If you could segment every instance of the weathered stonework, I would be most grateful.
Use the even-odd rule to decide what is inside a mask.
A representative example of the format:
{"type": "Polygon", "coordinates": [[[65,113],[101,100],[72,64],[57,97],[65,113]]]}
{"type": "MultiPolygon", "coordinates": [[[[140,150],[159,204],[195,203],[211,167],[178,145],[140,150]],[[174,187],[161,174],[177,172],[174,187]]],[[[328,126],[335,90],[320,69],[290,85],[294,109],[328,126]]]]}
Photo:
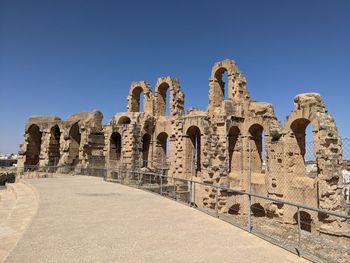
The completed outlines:
{"type": "Polygon", "coordinates": [[[19,170],[23,171],[22,167],[29,168],[37,165],[41,167],[54,166],[77,166],[81,168],[86,168],[90,165],[104,167],[103,148],[103,143],[104,137],[101,123],[103,116],[101,112],[97,111],[91,112],[82,112],[74,114],[69,117],[64,121],[57,117],[53,116],[36,116],[30,117],[25,127],[25,138],[24,142],[20,147],[18,162],[19,170]]]}
{"type": "MultiPolygon", "coordinates": [[[[127,170],[140,170],[166,173],[170,177],[183,178],[205,183],[243,191],[249,191],[268,197],[285,199],[321,209],[341,212],[345,209],[342,191],[342,146],[334,120],[327,111],[321,96],[316,93],[298,94],[294,100],[294,109],[287,118],[283,126],[276,117],[271,103],[253,101],[246,86],[246,79],[232,60],[225,60],[214,64],[209,81],[209,105],[206,111],[192,108],[185,113],[184,108],[184,94],[177,79],[170,77],[163,77],[158,79],[153,93],[151,85],[144,81],[132,82],[127,100],[127,112],[116,114],[106,125],[102,126],[102,114],[98,111],[74,114],[64,121],[56,117],[46,116],[29,118],[25,131],[25,140],[21,148],[18,164],[20,168],[31,165],[67,165],[85,168],[102,166],[108,169],[108,178],[127,170]],[[305,171],[305,129],[310,122],[313,127],[314,145],[317,168],[317,177],[310,177],[305,171]],[[228,84],[223,82],[223,73],[227,73],[228,84]]],[[[195,202],[197,206],[205,208],[215,208],[221,213],[246,213],[248,204],[246,198],[222,191],[211,190],[205,186],[195,189],[195,202]]],[[[295,223],[295,210],[260,199],[252,199],[252,212],[261,210],[265,213],[281,219],[284,223],[295,223]]],[[[338,234],[344,231],[345,225],[333,218],[312,213],[307,215],[319,231],[338,234]]]]}

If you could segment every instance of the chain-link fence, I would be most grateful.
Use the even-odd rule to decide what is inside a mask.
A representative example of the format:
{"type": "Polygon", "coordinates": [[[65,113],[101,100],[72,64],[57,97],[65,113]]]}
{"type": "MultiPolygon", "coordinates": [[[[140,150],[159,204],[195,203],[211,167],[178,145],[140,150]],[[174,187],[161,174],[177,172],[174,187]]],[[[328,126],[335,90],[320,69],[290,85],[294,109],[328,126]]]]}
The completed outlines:
{"type": "Polygon", "coordinates": [[[343,190],[345,200],[346,200],[348,207],[348,211],[350,211],[350,139],[348,138],[342,140],[342,147],[343,151],[342,156],[343,161],[342,166],[342,174],[344,186],[344,192],[343,190]]]}
{"type": "MultiPolygon", "coordinates": [[[[337,195],[346,200],[347,206],[346,211],[350,212],[350,139],[345,138],[340,141],[326,141],[321,145],[316,145],[312,142],[307,142],[300,140],[294,140],[291,142],[278,142],[272,143],[265,148],[263,154],[255,149],[254,143],[249,144],[248,157],[242,160],[248,162],[247,171],[235,169],[243,181],[246,176],[249,180],[245,189],[251,192],[263,196],[277,198],[313,207],[327,207],[322,202],[327,203],[322,199],[322,195],[337,199],[337,195]]],[[[243,151],[239,152],[243,157],[243,151]]]]}

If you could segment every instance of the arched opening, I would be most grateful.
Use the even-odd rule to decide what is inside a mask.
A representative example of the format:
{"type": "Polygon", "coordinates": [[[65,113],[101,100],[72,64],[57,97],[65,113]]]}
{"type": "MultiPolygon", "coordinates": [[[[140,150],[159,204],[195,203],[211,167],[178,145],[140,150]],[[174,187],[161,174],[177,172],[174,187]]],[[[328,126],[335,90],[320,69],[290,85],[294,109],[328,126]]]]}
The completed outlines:
{"type": "Polygon", "coordinates": [[[149,167],[149,154],[151,141],[151,137],[150,135],[146,133],[142,138],[142,167],[149,167]]]}
{"type": "Polygon", "coordinates": [[[28,132],[28,142],[26,154],[26,158],[25,165],[38,165],[39,163],[39,159],[41,147],[41,141],[42,133],[37,125],[34,124],[29,127],[28,132]]]}
{"type": "Polygon", "coordinates": [[[250,155],[251,169],[253,173],[265,173],[266,167],[266,155],[264,141],[264,130],[262,126],[258,124],[254,124],[249,128],[250,138],[250,155]]]}
{"type": "MultiPolygon", "coordinates": [[[[301,229],[306,231],[311,232],[311,227],[312,219],[310,214],[304,211],[300,211],[300,223],[301,229]]],[[[298,215],[296,212],[293,217],[296,223],[298,223],[298,215]]]]}
{"type": "Polygon", "coordinates": [[[60,139],[61,133],[59,128],[58,125],[55,125],[55,126],[51,128],[50,134],[49,153],[48,151],[49,159],[49,166],[57,166],[59,162],[60,156],[60,139]]]}
{"type": "Polygon", "coordinates": [[[293,156],[296,163],[295,167],[298,170],[294,171],[301,176],[306,175],[310,177],[316,177],[318,172],[317,164],[315,155],[313,138],[312,125],[310,125],[310,120],[302,118],[293,121],[290,127],[294,135],[295,140],[297,145],[293,144],[287,146],[289,151],[293,152],[293,156]],[[311,141],[307,142],[307,139],[311,141]]]}
{"type": "Polygon", "coordinates": [[[129,117],[125,116],[123,116],[119,118],[117,125],[125,125],[130,124],[131,121],[129,117]]]}
{"type": "Polygon", "coordinates": [[[158,110],[158,114],[161,116],[169,116],[170,114],[170,88],[168,84],[166,83],[162,83],[158,88],[158,106],[157,104],[158,110]]]}
{"type": "Polygon", "coordinates": [[[144,103],[143,88],[139,86],[136,86],[132,91],[132,112],[140,112],[141,110],[144,111],[144,103]]]}
{"type": "Polygon", "coordinates": [[[251,205],[251,211],[253,216],[258,217],[265,217],[266,213],[264,207],[259,203],[255,203],[251,205]]]}
{"type": "Polygon", "coordinates": [[[110,138],[110,150],[109,154],[110,160],[115,161],[120,161],[121,158],[122,146],[121,136],[119,132],[113,132],[110,138]]]}
{"type": "Polygon", "coordinates": [[[79,155],[81,136],[78,123],[75,123],[71,128],[69,132],[69,138],[70,142],[69,147],[69,154],[68,163],[74,166],[78,164],[79,162],[79,155]]]}
{"type": "Polygon", "coordinates": [[[222,101],[226,99],[229,99],[228,83],[228,76],[227,69],[222,67],[223,68],[219,68],[215,73],[215,78],[218,83],[220,88],[218,96],[220,99],[222,101]]]}
{"type": "Polygon", "coordinates": [[[229,173],[235,175],[242,171],[243,170],[242,163],[242,157],[243,159],[242,150],[242,143],[240,135],[240,131],[238,127],[234,126],[232,127],[231,127],[228,134],[229,148],[229,173]]]}
{"type": "Polygon", "coordinates": [[[187,155],[186,157],[187,169],[191,175],[199,176],[199,174],[198,174],[201,170],[201,134],[200,129],[196,126],[191,126],[187,131],[186,133],[187,137],[186,150],[187,155]]]}
{"type": "Polygon", "coordinates": [[[159,168],[164,169],[167,167],[168,155],[169,150],[168,146],[169,142],[168,138],[168,134],[164,132],[160,132],[162,133],[158,134],[156,144],[156,158],[159,168]]]}

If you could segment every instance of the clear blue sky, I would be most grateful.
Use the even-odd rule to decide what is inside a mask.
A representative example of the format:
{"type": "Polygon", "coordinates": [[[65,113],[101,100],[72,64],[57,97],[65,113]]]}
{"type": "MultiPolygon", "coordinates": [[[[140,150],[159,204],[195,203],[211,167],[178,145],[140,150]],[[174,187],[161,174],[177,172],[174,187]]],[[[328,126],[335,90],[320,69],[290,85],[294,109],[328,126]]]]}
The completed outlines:
{"type": "Polygon", "coordinates": [[[137,80],[146,80],[154,86],[157,77],[170,75],[179,79],[186,96],[186,108],[194,106],[206,109],[208,102],[208,81],[212,65],[217,61],[227,58],[233,58],[247,78],[249,90],[253,99],[274,103],[276,114],[283,124],[286,116],[293,108],[293,99],[296,94],[306,92],[319,92],[323,96],[329,110],[336,120],[341,136],[350,137],[349,112],[350,84],[350,1],[295,1],[98,1],[34,1],[0,0],[0,153],[18,152],[18,146],[23,140],[24,124],[30,115],[55,115],[64,118],[75,112],[99,109],[103,112],[105,124],[115,113],[126,110],[126,98],[130,82],[137,80]]]}

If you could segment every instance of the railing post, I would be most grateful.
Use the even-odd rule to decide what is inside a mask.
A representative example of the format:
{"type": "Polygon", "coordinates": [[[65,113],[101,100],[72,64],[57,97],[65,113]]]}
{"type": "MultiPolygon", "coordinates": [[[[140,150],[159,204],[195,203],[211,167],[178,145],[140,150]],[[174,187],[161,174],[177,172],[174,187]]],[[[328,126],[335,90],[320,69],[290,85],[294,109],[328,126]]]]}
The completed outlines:
{"type": "Polygon", "coordinates": [[[249,139],[248,147],[248,151],[249,155],[248,154],[249,161],[248,159],[249,168],[248,175],[249,179],[248,192],[248,231],[250,234],[252,230],[251,217],[251,144],[250,137],[248,137],[249,139]]]}
{"type": "Polygon", "coordinates": [[[218,196],[219,188],[216,188],[215,202],[216,204],[215,205],[215,209],[216,217],[219,217],[218,210],[218,196]]]}
{"type": "Polygon", "coordinates": [[[192,181],[189,181],[189,203],[191,207],[192,205],[192,181]]]}
{"type": "Polygon", "coordinates": [[[196,201],[195,196],[195,192],[196,194],[195,189],[195,185],[196,185],[195,181],[191,182],[193,183],[193,190],[192,188],[193,194],[193,201],[192,199],[193,204],[192,204],[195,208],[195,199],[196,201]]]}
{"type": "Polygon", "coordinates": [[[164,176],[160,175],[160,194],[162,197],[163,193],[163,177],[164,176]]]}
{"type": "Polygon", "coordinates": [[[248,231],[250,234],[252,230],[251,223],[251,195],[249,191],[248,196],[248,231]]]}
{"type": "Polygon", "coordinates": [[[297,206],[297,212],[298,228],[298,248],[297,250],[298,256],[301,256],[301,228],[300,213],[300,208],[301,207],[297,206]]]}
{"type": "Polygon", "coordinates": [[[251,157],[251,144],[250,137],[247,138],[249,138],[248,151],[249,155],[248,156],[248,161],[249,169],[248,173],[249,185],[248,184],[249,193],[251,193],[251,178],[252,172],[251,157]]]}

